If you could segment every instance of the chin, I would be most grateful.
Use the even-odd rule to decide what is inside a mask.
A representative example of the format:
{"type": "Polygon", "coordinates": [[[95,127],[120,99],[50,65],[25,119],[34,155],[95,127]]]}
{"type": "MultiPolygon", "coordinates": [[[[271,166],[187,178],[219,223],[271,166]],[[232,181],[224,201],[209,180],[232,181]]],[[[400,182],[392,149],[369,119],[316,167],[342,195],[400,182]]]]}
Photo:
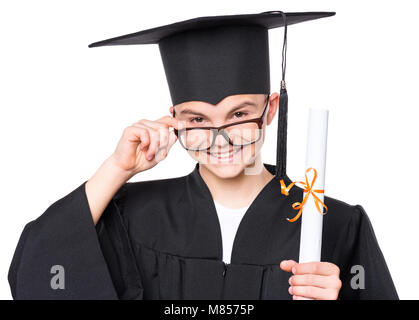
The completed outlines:
{"type": "Polygon", "coordinates": [[[236,177],[242,173],[246,166],[247,165],[243,163],[237,164],[224,164],[220,165],[214,164],[208,164],[200,163],[200,164],[217,177],[225,179],[232,178],[236,177]]]}

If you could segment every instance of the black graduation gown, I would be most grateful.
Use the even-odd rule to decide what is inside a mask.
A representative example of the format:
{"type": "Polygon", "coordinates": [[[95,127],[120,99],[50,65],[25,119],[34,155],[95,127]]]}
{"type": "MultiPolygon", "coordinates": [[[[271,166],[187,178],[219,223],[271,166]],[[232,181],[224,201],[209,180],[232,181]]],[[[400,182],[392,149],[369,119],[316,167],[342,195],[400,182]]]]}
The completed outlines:
{"type": "MultiPolygon", "coordinates": [[[[220,225],[210,191],[199,173],[199,163],[194,169],[189,175],[176,178],[126,183],[121,187],[110,202],[96,226],[92,219],[85,191],[85,182],[70,193],[54,203],[39,217],[25,226],[18,243],[9,271],[9,281],[13,297],[17,299],[292,299],[288,292],[290,273],[280,270],[280,262],[285,259],[298,260],[301,218],[292,224],[285,219],[296,215],[296,211],[290,205],[302,199],[303,189],[294,185],[288,196],[282,195],[279,180],[275,177],[260,192],[243,217],[234,240],[231,263],[227,264],[222,261],[222,243],[220,225]],[[65,289],[51,289],[52,265],[61,265],[65,271],[65,289]]],[[[343,284],[339,299],[398,299],[394,284],[366,213],[360,205],[353,205],[325,196],[328,213],[324,216],[322,252],[322,261],[332,262],[339,266],[343,284]],[[351,267],[355,265],[363,265],[365,272],[365,289],[352,289],[350,283],[352,276],[351,267]]],[[[274,174],[276,166],[264,164],[269,171],[274,174]]],[[[285,181],[287,185],[291,182],[287,176],[285,181]]]]}

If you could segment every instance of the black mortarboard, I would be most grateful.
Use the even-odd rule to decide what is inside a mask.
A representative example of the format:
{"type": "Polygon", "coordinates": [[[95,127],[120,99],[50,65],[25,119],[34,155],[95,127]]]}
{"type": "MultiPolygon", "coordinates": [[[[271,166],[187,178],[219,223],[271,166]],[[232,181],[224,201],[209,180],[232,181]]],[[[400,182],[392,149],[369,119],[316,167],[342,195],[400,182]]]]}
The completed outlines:
{"type": "Polygon", "coordinates": [[[145,30],[93,43],[89,47],[116,45],[158,44],[164,67],[173,105],[188,101],[198,100],[215,105],[227,96],[238,94],[270,94],[269,44],[268,29],[284,26],[284,32],[282,56],[282,76],[278,117],[278,131],[276,169],[276,177],[283,178],[286,173],[287,108],[288,99],[285,81],[287,26],[294,24],[334,15],[336,12],[295,12],[285,13],[281,11],[270,11],[257,14],[248,14],[200,17],[145,30]]]}

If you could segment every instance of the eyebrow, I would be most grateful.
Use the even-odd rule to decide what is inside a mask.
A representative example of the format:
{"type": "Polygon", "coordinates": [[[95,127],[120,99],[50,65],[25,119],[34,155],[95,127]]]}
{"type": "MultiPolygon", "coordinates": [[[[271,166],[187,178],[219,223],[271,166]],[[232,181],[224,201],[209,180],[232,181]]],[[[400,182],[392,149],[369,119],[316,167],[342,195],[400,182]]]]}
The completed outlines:
{"type": "Polygon", "coordinates": [[[195,111],[194,111],[190,109],[184,109],[180,112],[178,113],[183,114],[187,114],[198,115],[204,117],[205,117],[207,116],[202,113],[195,111]]]}
{"type": "MultiPolygon", "coordinates": [[[[229,113],[231,113],[243,107],[248,106],[257,107],[257,105],[255,102],[251,101],[244,101],[229,111],[229,113]]],[[[189,114],[203,116],[201,117],[206,117],[206,115],[202,113],[185,108],[179,113],[182,114],[189,114]]]]}
{"type": "Polygon", "coordinates": [[[230,110],[229,113],[232,113],[237,110],[243,107],[247,106],[251,106],[255,108],[257,107],[257,104],[255,102],[251,101],[245,101],[241,103],[235,107],[230,110]]]}

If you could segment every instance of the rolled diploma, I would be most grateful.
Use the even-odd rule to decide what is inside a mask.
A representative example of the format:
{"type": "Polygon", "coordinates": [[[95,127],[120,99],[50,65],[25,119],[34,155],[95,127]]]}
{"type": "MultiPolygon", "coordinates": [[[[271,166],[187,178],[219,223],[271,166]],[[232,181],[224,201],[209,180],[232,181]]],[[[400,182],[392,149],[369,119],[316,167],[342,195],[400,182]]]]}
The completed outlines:
{"type": "MultiPolygon", "coordinates": [[[[317,177],[312,189],[324,189],[325,177],[326,157],[328,118],[328,110],[322,109],[310,109],[309,113],[306,156],[306,170],[312,166],[317,172],[317,177]]],[[[310,194],[302,210],[301,225],[299,263],[320,261],[321,257],[322,235],[323,215],[319,213],[314,201],[314,197],[310,194]]],[[[310,184],[314,176],[313,169],[306,174],[310,184]]],[[[324,204],[324,194],[314,192],[314,193],[324,204]]],[[[325,209],[319,203],[322,213],[325,209]]],[[[304,196],[307,194],[304,191],[304,196]]]]}

